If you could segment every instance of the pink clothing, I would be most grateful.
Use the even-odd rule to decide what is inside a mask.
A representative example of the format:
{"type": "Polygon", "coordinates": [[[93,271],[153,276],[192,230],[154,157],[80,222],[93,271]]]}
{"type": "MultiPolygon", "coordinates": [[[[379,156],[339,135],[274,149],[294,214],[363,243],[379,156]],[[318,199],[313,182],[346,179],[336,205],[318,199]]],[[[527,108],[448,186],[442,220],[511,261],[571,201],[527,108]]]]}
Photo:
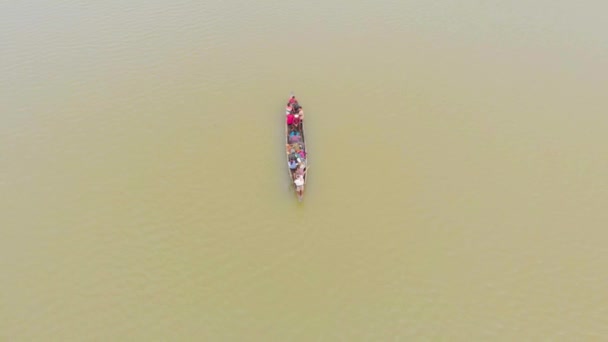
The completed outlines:
{"type": "Polygon", "coordinates": [[[293,114],[289,114],[288,116],[287,114],[287,123],[288,125],[292,125],[294,122],[294,116],[293,114]]]}
{"type": "Polygon", "coordinates": [[[298,101],[294,98],[296,97],[291,97],[289,100],[289,104],[293,104],[297,102],[298,101]]]}

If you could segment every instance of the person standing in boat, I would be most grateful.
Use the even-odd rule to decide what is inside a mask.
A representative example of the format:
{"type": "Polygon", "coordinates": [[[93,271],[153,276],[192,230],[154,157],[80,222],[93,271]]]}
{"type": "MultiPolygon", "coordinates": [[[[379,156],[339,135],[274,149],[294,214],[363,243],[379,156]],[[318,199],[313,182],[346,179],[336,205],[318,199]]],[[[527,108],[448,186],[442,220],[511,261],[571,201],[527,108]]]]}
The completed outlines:
{"type": "Polygon", "coordinates": [[[303,192],[304,180],[303,175],[299,175],[294,181],[295,187],[296,185],[296,190],[299,196],[301,197],[303,196],[303,192]]]}

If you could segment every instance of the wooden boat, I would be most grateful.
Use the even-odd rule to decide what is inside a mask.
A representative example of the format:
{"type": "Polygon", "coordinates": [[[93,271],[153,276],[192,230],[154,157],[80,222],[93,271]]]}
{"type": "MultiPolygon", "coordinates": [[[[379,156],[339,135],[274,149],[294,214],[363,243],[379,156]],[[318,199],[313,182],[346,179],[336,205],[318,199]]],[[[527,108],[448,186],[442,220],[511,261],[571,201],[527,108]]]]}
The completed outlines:
{"type": "MultiPolygon", "coordinates": [[[[302,201],[304,194],[304,190],[306,183],[308,167],[308,157],[306,149],[304,130],[304,122],[301,120],[297,126],[287,124],[286,113],[283,118],[285,126],[285,135],[287,162],[288,163],[287,167],[291,182],[291,185],[295,191],[299,201],[302,201]],[[289,166],[290,160],[296,160],[298,167],[295,171],[292,171],[289,166]],[[303,182],[299,190],[296,181],[300,174],[301,176],[302,174],[303,182]],[[290,143],[290,134],[293,130],[300,138],[293,139],[290,143]],[[303,154],[299,153],[299,150],[303,151],[303,154]]],[[[294,96],[292,92],[290,99],[294,96]]]]}

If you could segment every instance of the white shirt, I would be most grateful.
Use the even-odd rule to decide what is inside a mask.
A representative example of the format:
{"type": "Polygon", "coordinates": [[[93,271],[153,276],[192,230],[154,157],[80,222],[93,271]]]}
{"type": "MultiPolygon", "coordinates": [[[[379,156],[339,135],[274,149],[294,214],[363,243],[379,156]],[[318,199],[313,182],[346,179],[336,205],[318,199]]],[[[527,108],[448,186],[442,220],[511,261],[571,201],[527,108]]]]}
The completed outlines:
{"type": "Polygon", "coordinates": [[[304,185],[304,181],[303,177],[298,177],[294,182],[297,187],[302,186],[304,185]]]}

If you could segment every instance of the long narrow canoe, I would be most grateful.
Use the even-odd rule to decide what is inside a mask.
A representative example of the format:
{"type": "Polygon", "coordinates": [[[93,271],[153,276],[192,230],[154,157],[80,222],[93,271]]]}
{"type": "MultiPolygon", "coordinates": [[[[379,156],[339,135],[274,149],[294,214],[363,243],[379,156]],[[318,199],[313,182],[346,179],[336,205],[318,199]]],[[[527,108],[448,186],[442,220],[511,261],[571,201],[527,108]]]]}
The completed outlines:
{"type": "MultiPolygon", "coordinates": [[[[304,190],[306,182],[307,176],[308,157],[306,149],[304,130],[304,122],[301,120],[297,126],[287,124],[286,112],[283,119],[285,126],[285,141],[286,143],[287,167],[291,182],[291,185],[294,190],[299,201],[302,201],[304,194],[304,190]],[[304,180],[299,192],[296,184],[296,180],[300,174],[304,180]],[[290,160],[296,160],[298,167],[295,171],[291,170],[289,166],[290,160]],[[290,132],[294,131],[301,137],[298,139],[290,141],[290,132]],[[302,150],[303,154],[298,152],[298,150],[302,150]]],[[[293,95],[293,93],[291,93],[290,100],[293,95]]]]}

